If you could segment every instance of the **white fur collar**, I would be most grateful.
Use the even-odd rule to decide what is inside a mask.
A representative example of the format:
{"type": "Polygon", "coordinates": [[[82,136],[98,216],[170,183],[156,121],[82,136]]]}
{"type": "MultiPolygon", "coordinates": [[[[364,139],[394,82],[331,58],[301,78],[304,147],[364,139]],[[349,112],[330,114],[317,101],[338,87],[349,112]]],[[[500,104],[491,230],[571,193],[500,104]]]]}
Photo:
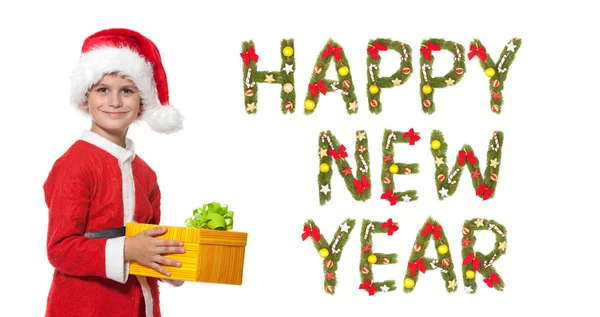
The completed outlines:
{"type": "Polygon", "coordinates": [[[80,139],[98,147],[104,150],[117,158],[119,162],[123,162],[129,160],[133,161],[135,157],[134,146],[134,142],[130,139],[126,137],[126,148],[122,148],[122,147],[99,135],[98,134],[88,130],[84,130],[80,138],[80,139]]]}

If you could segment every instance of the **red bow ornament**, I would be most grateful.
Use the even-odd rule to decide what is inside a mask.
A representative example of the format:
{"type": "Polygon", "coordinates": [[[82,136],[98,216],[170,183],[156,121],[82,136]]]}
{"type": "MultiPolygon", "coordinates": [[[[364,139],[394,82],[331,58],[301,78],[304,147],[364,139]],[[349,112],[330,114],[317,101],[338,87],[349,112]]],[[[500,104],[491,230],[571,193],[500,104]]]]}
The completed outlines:
{"type": "Polygon", "coordinates": [[[251,60],[257,63],[259,56],[255,54],[255,50],[254,47],[251,47],[245,52],[240,53],[245,65],[248,66],[249,66],[249,61],[251,60]]]}
{"type": "Polygon", "coordinates": [[[364,281],[365,282],[360,284],[359,289],[367,289],[369,293],[369,297],[370,296],[374,295],[376,288],[376,286],[371,284],[371,282],[368,278],[364,281]]]}
{"type": "Polygon", "coordinates": [[[476,272],[477,271],[480,269],[480,265],[481,259],[477,258],[474,257],[473,253],[469,253],[466,258],[463,259],[463,265],[467,265],[468,264],[473,263],[473,268],[476,272]]]}
{"type": "Polygon", "coordinates": [[[491,188],[485,187],[487,186],[483,183],[481,183],[479,187],[476,191],[476,195],[479,196],[482,194],[483,194],[483,199],[484,201],[488,199],[492,194],[494,191],[494,189],[490,187],[491,188]]]}
{"type": "Polygon", "coordinates": [[[326,95],[327,90],[325,86],[325,84],[323,80],[321,80],[315,84],[309,84],[309,87],[312,97],[316,97],[318,93],[319,92],[320,92],[324,95],[326,95]]]}
{"type": "Polygon", "coordinates": [[[398,226],[394,224],[391,218],[384,223],[382,223],[381,228],[388,228],[388,235],[393,235],[393,232],[397,231],[399,228],[398,226]]]}
{"type": "Polygon", "coordinates": [[[371,47],[370,45],[367,50],[367,51],[371,56],[374,60],[378,60],[378,55],[379,51],[387,51],[387,46],[384,44],[378,43],[376,40],[371,47]]]}
{"type": "Polygon", "coordinates": [[[417,269],[423,273],[427,272],[426,271],[426,267],[425,267],[423,258],[419,258],[416,262],[408,262],[408,264],[410,271],[411,275],[415,276],[416,272],[417,274],[417,269]]]}
{"type": "Polygon", "coordinates": [[[371,188],[371,186],[368,179],[364,174],[362,177],[362,181],[359,181],[359,180],[355,178],[353,182],[353,184],[359,194],[362,194],[366,188],[371,188]]]}
{"type": "Polygon", "coordinates": [[[335,47],[335,48],[329,44],[327,44],[327,47],[325,51],[323,51],[322,56],[322,58],[325,58],[333,54],[336,61],[340,61],[341,57],[342,48],[340,47],[335,47]]]}
{"type": "Polygon", "coordinates": [[[428,234],[432,232],[434,232],[433,233],[435,240],[438,240],[439,239],[441,235],[440,230],[441,232],[441,226],[434,226],[434,225],[430,223],[426,223],[426,227],[421,231],[421,236],[423,237],[428,234]]]}
{"type": "Polygon", "coordinates": [[[478,47],[474,45],[470,45],[470,51],[468,54],[468,59],[470,60],[476,55],[478,55],[482,61],[485,61],[487,57],[485,47],[481,46],[482,47],[478,47]]]}
{"type": "Polygon", "coordinates": [[[421,47],[420,52],[424,55],[425,59],[430,60],[431,58],[431,52],[434,51],[440,51],[440,45],[429,42],[427,42],[427,45],[421,47]]]}
{"type": "Polygon", "coordinates": [[[463,166],[466,160],[472,165],[476,165],[476,159],[472,150],[465,152],[464,150],[460,150],[458,154],[458,164],[461,166],[463,166]]]}
{"type": "Polygon", "coordinates": [[[308,237],[312,235],[314,240],[317,242],[320,241],[321,236],[320,235],[318,227],[315,227],[311,229],[309,226],[305,225],[304,226],[304,231],[302,235],[302,239],[303,241],[307,239],[308,237]]]}
{"type": "Polygon", "coordinates": [[[499,277],[493,272],[492,272],[489,277],[484,279],[483,281],[487,284],[488,287],[492,288],[493,286],[493,284],[500,284],[501,281],[499,277]]]}
{"type": "Polygon", "coordinates": [[[387,189],[387,190],[385,193],[381,195],[381,199],[390,199],[390,205],[394,205],[397,203],[398,197],[397,195],[394,195],[391,189],[387,189]]]}
{"type": "Polygon", "coordinates": [[[344,158],[348,157],[345,146],[343,145],[342,144],[339,148],[339,151],[333,150],[335,149],[330,149],[328,152],[328,154],[334,158],[336,160],[338,160],[340,158],[344,158]]]}
{"type": "Polygon", "coordinates": [[[414,145],[416,141],[420,140],[420,136],[416,134],[415,133],[413,128],[411,128],[408,132],[404,133],[402,137],[405,138],[410,138],[409,143],[409,145],[414,145]]]}

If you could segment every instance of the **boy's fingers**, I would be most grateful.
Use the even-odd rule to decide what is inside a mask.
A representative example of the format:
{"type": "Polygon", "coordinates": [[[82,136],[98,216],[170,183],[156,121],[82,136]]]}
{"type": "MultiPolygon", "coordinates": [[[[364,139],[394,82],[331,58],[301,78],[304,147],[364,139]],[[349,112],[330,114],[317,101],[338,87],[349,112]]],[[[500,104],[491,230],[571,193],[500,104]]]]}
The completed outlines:
{"type": "Polygon", "coordinates": [[[151,266],[151,268],[152,268],[158,272],[166,276],[170,276],[170,272],[165,269],[158,264],[159,263],[153,262],[151,266]]]}
{"type": "Polygon", "coordinates": [[[164,257],[161,257],[158,262],[163,265],[167,266],[176,267],[181,267],[181,263],[178,261],[164,257]]]}
{"type": "Polygon", "coordinates": [[[175,246],[167,246],[165,247],[159,247],[157,252],[160,254],[181,254],[185,253],[185,249],[181,247],[175,246]]]}
{"type": "Polygon", "coordinates": [[[180,247],[184,245],[183,244],[181,241],[176,240],[172,240],[160,239],[157,243],[158,246],[176,246],[180,247]]]}
{"type": "Polygon", "coordinates": [[[148,236],[155,236],[163,234],[167,231],[167,228],[165,227],[153,227],[155,228],[151,228],[144,231],[148,236]]]}

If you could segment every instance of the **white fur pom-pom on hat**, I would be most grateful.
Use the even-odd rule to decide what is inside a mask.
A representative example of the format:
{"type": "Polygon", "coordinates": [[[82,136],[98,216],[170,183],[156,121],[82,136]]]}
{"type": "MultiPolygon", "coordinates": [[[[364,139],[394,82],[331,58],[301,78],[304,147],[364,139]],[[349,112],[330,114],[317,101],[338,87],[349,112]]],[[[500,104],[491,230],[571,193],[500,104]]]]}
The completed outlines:
{"type": "Polygon", "coordinates": [[[154,132],[169,134],[183,129],[183,116],[179,110],[170,105],[167,78],[158,49],[152,41],[139,33],[128,29],[121,29],[117,28],[100,31],[86,38],[82,47],[82,52],[78,63],[73,71],[71,79],[71,104],[87,115],[87,111],[82,108],[87,99],[86,95],[90,88],[101,80],[105,74],[116,73],[126,76],[134,82],[139,90],[142,103],[142,112],[140,118],[148,124],[154,132]]]}

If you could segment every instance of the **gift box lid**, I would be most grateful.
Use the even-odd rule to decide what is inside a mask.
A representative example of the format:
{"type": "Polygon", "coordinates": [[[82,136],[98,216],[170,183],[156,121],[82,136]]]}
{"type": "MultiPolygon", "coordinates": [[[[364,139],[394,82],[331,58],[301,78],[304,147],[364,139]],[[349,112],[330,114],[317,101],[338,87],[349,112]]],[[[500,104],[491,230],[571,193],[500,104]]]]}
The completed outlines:
{"type": "MultiPolygon", "coordinates": [[[[165,234],[157,237],[157,238],[177,240],[181,241],[184,243],[198,243],[204,245],[240,246],[241,247],[246,246],[247,240],[247,233],[243,232],[216,230],[171,226],[166,226],[162,225],[168,229],[165,234]]],[[[159,227],[160,225],[136,223],[126,223],[126,236],[132,236],[142,231],[155,227],[159,227]]]]}

